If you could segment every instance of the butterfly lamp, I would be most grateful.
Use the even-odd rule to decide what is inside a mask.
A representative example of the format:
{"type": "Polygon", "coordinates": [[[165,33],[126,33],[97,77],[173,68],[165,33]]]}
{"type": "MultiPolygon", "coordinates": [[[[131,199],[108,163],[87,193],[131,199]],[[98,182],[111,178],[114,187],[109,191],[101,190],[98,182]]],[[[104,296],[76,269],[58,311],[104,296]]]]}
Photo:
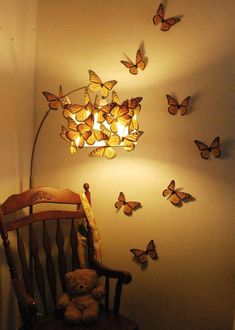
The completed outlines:
{"type": "Polygon", "coordinates": [[[112,80],[103,82],[94,71],[89,70],[89,82],[88,86],[78,88],[65,94],[60,86],[58,96],[49,92],[42,92],[48,103],[49,108],[42,119],[35,137],[31,158],[30,179],[30,187],[32,187],[32,176],[34,153],[40,131],[47,117],[51,111],[61,110],[66,121],[66,125],[62,125],[60,136],[69,143],[70,153],[75,154],[80,149],[87,147],[92,147],[96,148],[89,152],[90,157],[98,156],[113,159],[116,155],[115,147],[122,147],[126,151],[130,151],[134,150],[138,140],[143,133],[139,129],[138,116],[141,109],[141,105],[142,97],[134,97],[121,102],[116,92],[111,90],[117,84],[117,80],[112,80]],[[70,103],[69,95],[82,89],[84,92],[82,104],[78,103],[70,103]]]}

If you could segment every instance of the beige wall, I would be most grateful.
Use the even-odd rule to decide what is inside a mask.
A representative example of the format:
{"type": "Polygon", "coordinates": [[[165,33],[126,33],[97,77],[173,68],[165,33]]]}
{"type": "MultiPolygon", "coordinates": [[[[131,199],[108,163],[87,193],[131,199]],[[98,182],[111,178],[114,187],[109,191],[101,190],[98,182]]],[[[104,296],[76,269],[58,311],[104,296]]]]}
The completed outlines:
{"type": "MultiPolygon", "coordinates": [[[[184,15],[182,21],[166,33],[161,32],[151,21],[157,7],[156,1],[109,1],[105,0],[95,1],[39,1],[39,13],[37,67],[37,116],[39,120],[48,106],[40,92],[45,90],[57,93],[59,84],[63,85],[66,92],[88,83],[88,69],[94,70],[105,80],[118,79],[116,91],[123,100],[128,97],[143,96],[143,106],[140,118],[141,127],[145,132],[134,152],[130,153],[120,150],[116,159],[109,161],[105,159],[91,159],[87,157],[88,151],[84,150],[74,156],[70,155],[66,143],[59,138],[60,125],[65,122],[60,113],[52,113],[46,125],[37,150],[37,164],[35,169],[36,183],[80,190],[84,182],[90,182],[93,199],[93,205],[103,240],[104,262],[111,266],[129,270],[133,276],[133,282],[124,292],[122,312],[135,319],[143,330],[161,329],[213,329],[228,330],[232,328],[234,300],[234,190],[234,159],[235,155],[234,124],[234,35],[234,0],[224,2],[208,0],[188,1],[168,1],[166,17],[176,14],[184,15]],[[173,177],[177,184],[195,197],[195,201],[177,209],[160,195],[173,177]],[[133,59],[138,46],[143,41],[149,61],[147,68],[137,76],[131,76],[120,63],[124,52],[133,59]],[[160,257],[158,262],[149,261],[148,268],[144,271],[133,261],[129,249],[133,247],[145,248],[150,238],[155,240],[160,257]],[[193,140],[198,139],[209,143],[218,135],[222,138],[222,158],[206,160],[201,159],[193,140]],[[165,96],[170,92],[181,100],[188,95],[192,95],[191,112],[185,117],[168,115],[165,96]],[[142,202],[143,208],[135,213],[131,219],[121,213],[116,214],[114,204],[120,191],[124,191],[127,197],[142,202]]],[[[77,100],[82,101],[82,94],[77,94],[77,100]]]]}
{"type": "MultiPolygon", "coordinates": [[[[29,163],[32,144],[34,121],[34,86],[36,25],[36,12],[37,4],[35,0],[10,0],[8,1],[0,0],[0,43],[1,47],[0,56],[0,72],[1,108],[0,152],[1,156],[0,171],[0,202],[3,202],[8,195],[19,192],[28,187],[29,163]]],[[[9,283],[9,274],[5,262],[2,246],[0,248],[0,329],[5,330],[14,330],[19,323],[17,309],[17,305],[9,283]]]]}
{"type": "MultiPolygon", "coordinates": [[[[120,150],[116,159],[109,161],[105,159],[91,159],[87,157],[88,151],[84,150],[73,156],[69,155],[68,146],[59,136],[60,125],[65,123],[61,113],[52,113],[44,128],[37,151],[37,163],[35,167],[35,184],[52,185],[80,190],[84,182],[90,182],[93,199],[93,205],[103,240],[104,262],[111,266],[129,270],[133,276],[133,283],[124,290],[122,312],[135,319],[143,330],[161,329],[213,329],[228,330],[232,328],[234,293],[234,211],[234,157],[235,153],[234,126],[234,35],[234,20],[232,14],[235,8],[234,1],[191,1],[185,0],[168,2],[166,15],[183,14],[183,21],[166,33],[161,32],[151,21],[157,7],[156,1],[114,1],[75,1],[39,1],[38,51],[37,56],[37,117],[39,121],[48,106],[40,92],[44,90],[56,93],[61,83],[66,91],[88,84],[88,69],[95,70],[103,80],[118,79],[116,91],[123,100],[128,97],[143,96],[143,106],[140,118],[141,127],[145,132],[134,152],[130,153],[120,150]],[[173,177],[177,184],[195,197],[195,201],[177,209],[160,195],[173,177]],[[149,61],[147,68],[137,76],[131,76],[120,63],[124,52],[133,59],[138,46],[143,41],[149,61]],[[133,247],[145,248],[150,238],[155,240],[159,254],[159,262],[149,261],[148,268],[144,271],[133,261],[129,249],[133,247]],[[205,161],[201,158],[192,140],[200,139],[208,143],[218,135],[222,138],[222,158],[205,161]],[[174,94],[181,100],[188,95],[192,95],[191,112],[185,117],[168,115],[165,96],[168,92],[174,94]],[[127,197],[142,202],[143,208],[137,211],[131,219],[120,213],[116,214],[114,204],[120,191],[124,191],[127,197]]],[[[82,94],[77,94],[76,100],[82,102],[82,94]]]]}

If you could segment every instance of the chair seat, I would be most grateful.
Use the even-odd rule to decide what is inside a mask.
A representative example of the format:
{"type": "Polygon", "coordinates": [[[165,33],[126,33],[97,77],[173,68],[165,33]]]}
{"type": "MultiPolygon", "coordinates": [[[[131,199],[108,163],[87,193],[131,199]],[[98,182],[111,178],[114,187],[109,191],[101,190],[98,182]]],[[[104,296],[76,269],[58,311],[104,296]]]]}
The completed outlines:
{"type": "Polygon", "coordinates": [[[66,330],[70,329],[77,330],[137,330],[137,325],[135,322],[120,314],[115,313],[111,311],[107,312],[100,311],[98,320],[94,323],[89,325],[85,325],[81,324],[76,326],[69,326],[64,324],[63,320],[55,317],[51,317],[45,320],[41,321],[36,325],[35,329],[40,330],[50,330],[54,329],[59,330],[66,330]]]}

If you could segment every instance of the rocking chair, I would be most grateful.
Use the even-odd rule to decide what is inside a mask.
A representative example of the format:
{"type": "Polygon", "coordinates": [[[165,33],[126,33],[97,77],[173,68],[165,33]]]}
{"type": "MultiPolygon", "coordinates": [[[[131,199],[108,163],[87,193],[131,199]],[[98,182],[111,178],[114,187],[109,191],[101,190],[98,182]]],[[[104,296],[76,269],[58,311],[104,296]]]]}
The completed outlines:
{"type": "MultiPolygon", "coordinates": [[[[77,330],[137,330],[137,324],[119,313],[122,288],[123,284],[131,283],[131,275],[127,272],[110,269],[97,261],[94,256],[94,249],[92,229],[82,206],[80,195],[67,189],[63,190],[58,190],[48,187],[37,187],[16,195],[11,195],[0,207],[0,230],[14,292],[17,299],[22,319],[22,330],[45,330],[49,329],[64,330],[68,329],[58,312],[57,305],[58,297],[66,290],[65,281],[65,274],[70,271],[81,267],[78,252],[79,239],[77,229],[78,221],[83,221],[87,246],[87,267],[95,270],[100,278],[104,279],[105,293],[104,302],[100,309],[98,320],[90,325],[77,325],[71,328],[77,330]],[[114,279],[116,283],[112,307],[110,309],[110,291],[111,283],[110,279],[114,279]],[[12,251],[9,236],[16,235],[17,251],[12,251]],[[45,202],[48,207],[42,211],[38,209],[42,203],[45,208],[45,202]],[[49,204],[57,204],[57,209],[52,209],[49,204]],[[76,210],[71,210],[71,204],[76,205],[76,210]],[[25,214],[25,207],[28,213],[25,214]]],[[[84,184],[85,193],[89,203],[91,202],[88,184],[84,184]]]]}

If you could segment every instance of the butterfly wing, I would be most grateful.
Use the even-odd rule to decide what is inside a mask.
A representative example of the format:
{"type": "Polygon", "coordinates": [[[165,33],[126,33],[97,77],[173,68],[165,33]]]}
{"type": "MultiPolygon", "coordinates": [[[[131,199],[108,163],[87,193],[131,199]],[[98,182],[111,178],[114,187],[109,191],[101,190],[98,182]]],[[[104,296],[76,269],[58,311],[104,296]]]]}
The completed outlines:
{"type": "Polygon", "coordinates": [[[204,143],[198,140],[194,140],[194,141],[198,148],[201,152],[201,156],[203,159],[207,159],[209,158],[210,150],[208,146],[204,143]]]}
{"type": "Polygon", "coordinates": [[[162,193],[164,197],[165,197],[173,193],[175,189],[175,182],[173,179],[168,186],[167,189],[165,189],[162,193]]]}
{"type": "Polygon", "coordinates": [[[49,108],[52,110],[56,110],[61,106],[61,102],[59,98],[55,95],[49,92],[43,92],[43,94],[46,98],[49,103],[49,108]]]}
{"type": "Polygon", "coordinates": [[[137,66],[132,62],[123,60],[121,61],[120,61],[124,66],[128,68],[130,73],[134,75],[136,75],[138,72],[137,66]]]}
{"type": "Polygon", "coordinates": [[[132,215],[132,211],[138,209],[136,208],[140,208],[141,207],[141,203],[139,202],[134,201],[131,201],[127,202],[124,206],[124,213],[127,215],[132,215]]]}
{"type": "Polygon", "coordinates": [[[112,94],[112,103],[119,105],[121,104],[121,102],[119,98],[119,97],[115,91],[113,91],[112,94]]]}
{"type": "Polygon", "coordinates": [[[218,135],[212,142],[210,146],[211,152],[212,150],[212,153],[216,158],[220,156],[221,155],[220,146],[220,138],[218,135]]]}
{"type": "Polygon", "coordinates": [[[174,25],[181,20],[179,19],[181,18],[172,17],[170,18],[169,18],[165,20],[164,19],[161,26],[161,30],[163,31],[167,31],[174,25]]]}
{"type": "Polygon", "coordinates": [[[130,249],[130,252],[134,254],[134,255],[137,259],[139,263],[143,264],[147,263],[147,256],[146,252],[140,249],[138,249],[132,248],[134,249],[130,249]]]}
{"type": "Polygon", "coordinates": [[[163,21],[164,19],[164,17],[165,13],[164,8],[162,3],[160,3],[160,4],[157,11],[156,15],[154,15],[153,19],[153,23],[156,25],[163,21]]]}
{"type": "Polygon", "coordinates": [[[116,152],[111,147],[107,146],[102,146],[104,147],[99,147],[89,153],[89,156],[92,157],[96,156],[100,157],[104,157],[103,156],[107,158],[107,159],[111,159],[115,157],[116,156],[116,152]]]}
{"type": "Polygon", "coordinates": [[[108,96],[109,92],[117,83],[117,81],[115,80],[111,80],[109,81],[108,81],[101,85],[101,95],[104,99],[105,98],[108,96]]]}
{"type": "Polygon", "coordinates": [[[140,49],[138,49],[136,55],[136,65],[138,69],[143,70],[144,70],[146,65],[143,59],[143,57],[142,53],[140,49]]]}
{"type": "Polygon", "coordinates": [[[173,205],[178,206],[181,202],[181,200],[179,196],[178,196],[174,191],[170,197],[170,200],[173,205]]]}
{"type": "Polygon", "coordinates": [[[119,210],[125,203],[125,196],[123,192],[120,192],[119,195],[118,200],[115,204],[115,208],[117,208],[119,210]]]}
{"type": "Polygon", "coordinates": [[[181,103],[179,107],[180,109],[181,115],[185,115],[187,112],[187,108],[191,97],[189,96],[185,98],[181,103]]]}
{"type": "Polygon", "coordinates": [[[168,95],[166,95],[168,104],[169,105],[168,110],[169,113],[173,115],[177,114],[179,108],[179,104],[178,103],[172,96],[168,95]]]}
{"type": "Polygon", "coordinates": [[[148,244],[146,251],[146,254],[150,256],[153,259],[157,259],[158,257],[155,245],[153,240],[151,240],[148,244]]]}
{"type": "Polygon", "coordinates": [[[192,196],[190,194],[185,192],[177,191],[176,194],[180,199],[182,201],[183,201],[190,198],[192,196]]]}
{"type": "Polygon", "coordinates": [[[89,87],[89,89],[95,92],[99,91],[101,88],[101,86],[102,82],[98,76],[94,71],[90,70],[88,71],[89,73],[89,79],[90,83],[88,87],[89,87]]]}

